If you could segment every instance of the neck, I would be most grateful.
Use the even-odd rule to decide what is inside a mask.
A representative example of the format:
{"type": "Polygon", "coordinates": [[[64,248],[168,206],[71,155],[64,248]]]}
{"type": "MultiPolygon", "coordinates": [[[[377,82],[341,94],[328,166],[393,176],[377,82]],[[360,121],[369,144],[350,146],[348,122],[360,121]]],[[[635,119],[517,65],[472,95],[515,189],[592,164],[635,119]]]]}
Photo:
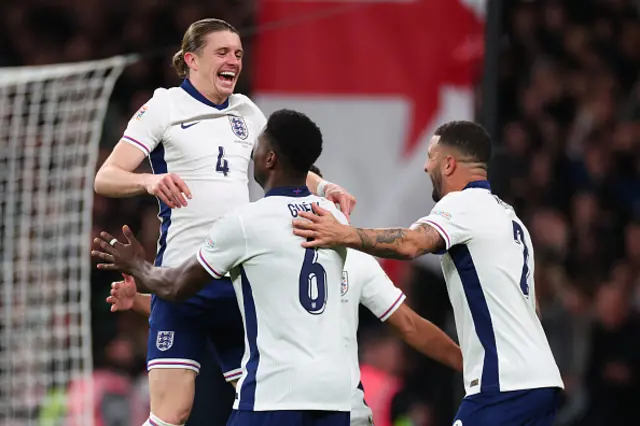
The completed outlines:
{"type": "Polygon", "coordinates": [[[224,103],[227,99],[227,97],[217,93],[210,86],[209,82],[195,74],[191,74],[188,78],[191,83],[195,88],[199,92],[208,100],[216,105],[220,105],[224,103]]]}
{"type": "Polygon", "coordinates": [[[306,186],[306,175],[295,175],[279,172],[274,172],[267,180],[263,188],[265,193],[269,191],[274,188],[283,187],[299,187],[306,186]]]}
{"type": "Polygon", "coordinates": [[[479,172],[465,175],[451,181],[445,185],[445,191],[443,196],[450,192],[454,192],[461,191],[470,183],[480,181],[484,181],[488,180],[486,172],[483,173],[479,172]]]}

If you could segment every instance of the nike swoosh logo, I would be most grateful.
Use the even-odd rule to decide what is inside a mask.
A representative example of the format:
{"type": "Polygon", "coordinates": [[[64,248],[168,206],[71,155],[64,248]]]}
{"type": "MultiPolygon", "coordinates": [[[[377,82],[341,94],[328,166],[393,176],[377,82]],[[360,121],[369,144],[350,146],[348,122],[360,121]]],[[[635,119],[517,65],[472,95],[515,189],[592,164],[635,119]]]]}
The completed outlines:
{"type": "Polygon", "coordinates": [[[182,129],[186,129],[193,126],[197,124],[199,124],[199,122],[195,122],[190,124],[181,123],[181,127],[182,129]]]}

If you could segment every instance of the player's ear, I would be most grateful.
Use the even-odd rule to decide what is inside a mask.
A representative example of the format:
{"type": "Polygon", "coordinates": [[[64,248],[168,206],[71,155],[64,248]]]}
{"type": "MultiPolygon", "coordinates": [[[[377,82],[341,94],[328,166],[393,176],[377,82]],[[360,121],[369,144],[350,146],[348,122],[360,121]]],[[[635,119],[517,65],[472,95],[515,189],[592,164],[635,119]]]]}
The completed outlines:
{"type": "Polygon", "coordinates": [[[451,155],[446,155],[443,161],[442,162],[442,174],[445,176],[449,176],[454,172],[457,165],[456,159],[451,155]]]}
{"type": "Polygon", "coordinates": [[[272,169],[276,167],[277,161],[277,155],[274,150],[270,150],[267,155],[265,164],[268,169],[272,169]]]}
{"type": "Polygon", "coordinates": [[[188,52],[184,53],[184,60],[187,65],[189,68],[195,70],[193,71],[197,71],[198,66],[197,61],[197,56],[192,52],[188,52]]]}

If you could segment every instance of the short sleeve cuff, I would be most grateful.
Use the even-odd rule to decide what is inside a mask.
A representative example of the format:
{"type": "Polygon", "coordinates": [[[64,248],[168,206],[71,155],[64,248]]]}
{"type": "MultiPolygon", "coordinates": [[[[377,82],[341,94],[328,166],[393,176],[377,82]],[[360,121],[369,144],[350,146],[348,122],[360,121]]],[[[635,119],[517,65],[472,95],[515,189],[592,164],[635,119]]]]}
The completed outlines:
{"type": "Polygon", "coordinates": [[[439,233],[445,242],[446,248],[448,251],[451,246],[451,240],[445,229],[439,224],[435,221],[430,219],[424,219],[418,223],[430,225],[432,227],[439,233]]]}
{"type": "Polygon", "coordinates": [[[132,137],[125,135],[120,139],[136,147],[145,153],[146,156],[150,155],[150,151],[148,147],[138,140],[132,137]]]}
{"type": "Polygon", "coordinates": [[[221,273],[215,270],[209,263],[204,256],[202,252],[202,249],[200,249],[197,254],[197,258],[199,262],[203,267],[212,277],[216,279],[220,279],[224,277],[224,273],[221,273]]]}
{"type": "Polygon", "coordinates": [[[406,298],[405,294],[404,293],[400,293],[400,294],[397,298],[391,305],[383,314],[378,317],[383,323],[385,321],[399,308],[406,298]]]}

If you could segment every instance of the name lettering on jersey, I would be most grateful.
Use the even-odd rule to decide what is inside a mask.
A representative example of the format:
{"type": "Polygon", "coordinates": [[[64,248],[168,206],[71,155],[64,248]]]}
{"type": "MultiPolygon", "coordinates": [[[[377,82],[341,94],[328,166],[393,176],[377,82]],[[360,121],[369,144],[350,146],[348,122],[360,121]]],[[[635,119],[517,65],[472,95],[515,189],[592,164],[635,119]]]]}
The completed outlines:
{"type": "Polygon", "coordinates": [[[232,131],[238,137],[243,140],[247,139],[249,135],[248,127],[245,122],[243,117],[235,116],[228,116],[232,131]]]}
{"type": "Polygon", "coordinates": [[[494,198],[498,204],[499,204],[506,209],[510,210],[514,210],[514,208],[509,204],[500,199],[498,196],[494,195],[493,196],[494,198]]]}
{"type": "Polygon", "coordinates": [[[294,218],[298,216],[298,212],[312,212],[312,204],[320,205],[318,201],[313,203],[306,203],[292,204],[288,204],[288,207],[291,214],[294,218]]]}

